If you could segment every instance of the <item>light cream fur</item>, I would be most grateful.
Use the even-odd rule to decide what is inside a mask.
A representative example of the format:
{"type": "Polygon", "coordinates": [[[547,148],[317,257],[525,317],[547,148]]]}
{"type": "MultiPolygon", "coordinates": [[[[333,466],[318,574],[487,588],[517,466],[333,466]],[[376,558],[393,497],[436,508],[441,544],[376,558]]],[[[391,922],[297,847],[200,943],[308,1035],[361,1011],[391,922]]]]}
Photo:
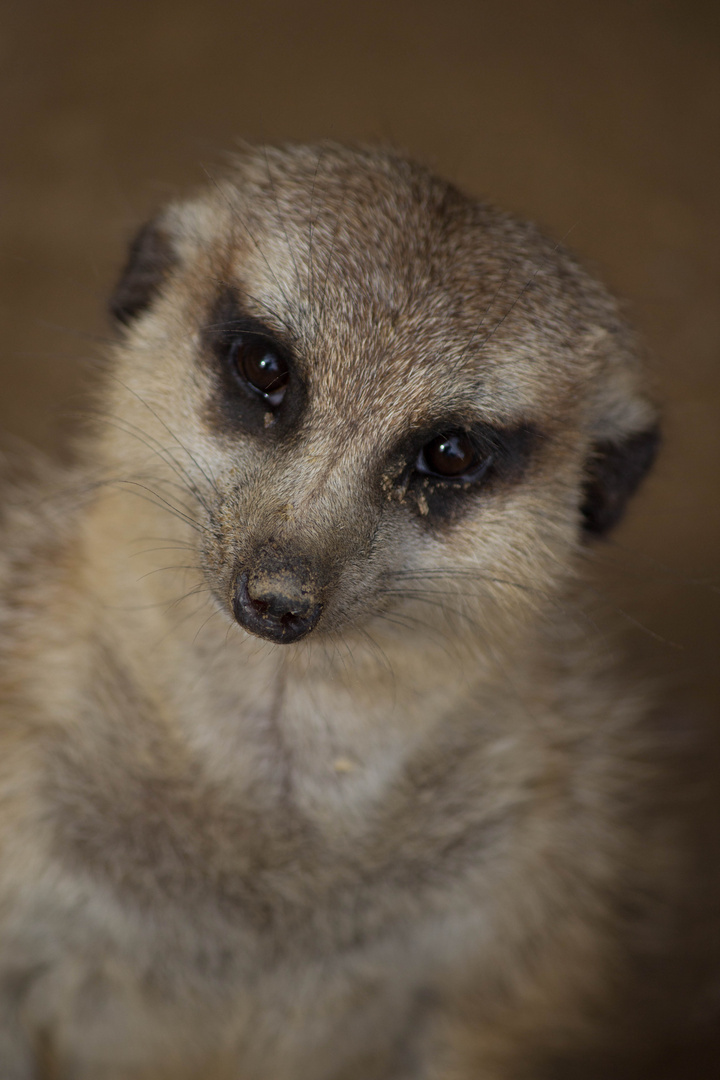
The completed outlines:
{"type": "Polygon", "coordinates": [[[681,918],[694,903],[694,858],[672,776],[675,729],[596,623],[583,581],[589,546],[581,536],[583,489],[601,445],[620,445],[653,427],[654,415],[634,341],[605,290],[531,227],[467,198],[397,154],[329,145],[243,151],[224,177],[155,220],[156,278],[104,363],[95,416],[68,471],[40,464],[36,478],[8,489],[0,609],[0,1077],[4,1080],[480,1080],[546,1077],[564,1061],[585,1061],[572,1076],[620,1076],[622,1053],[633,1060],[667,1016],[657,988],[681,959],[696,984],[690,946],[678,953],[681,918]],[[466,492],[441,522],[397,445],[451,413],[496,426],[529,425],[539,433],[519,474],[466,492]],[[249,313],[290,345],[302,407],[283,435],[280,412],[257,423],[234,418],[209,340],[218,294],[230,288],[249,313]],[[232,596],[239,570],[258,566],[269,547],[311,561],[323,616],[305,639],[285,646],[248,634],[233,619],[232,596]]]}

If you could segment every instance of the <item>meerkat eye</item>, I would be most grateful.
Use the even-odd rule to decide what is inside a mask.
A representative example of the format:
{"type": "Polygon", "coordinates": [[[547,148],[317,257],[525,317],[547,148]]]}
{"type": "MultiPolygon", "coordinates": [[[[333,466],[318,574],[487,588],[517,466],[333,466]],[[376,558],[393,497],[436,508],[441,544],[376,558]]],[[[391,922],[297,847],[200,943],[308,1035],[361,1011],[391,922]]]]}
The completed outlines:
{"type": "Polygon", "coordinates": [[[241,338],[232,344],[230,358],[235,374],[272,407],[279,406],[284,397],[289,379],[289,368],[282,356],[265,341],[241,338]]]}
{"type": "Polygon", "coordinates": [[[437,437],[423,447],[416,462],[416,468],[419,473],[450,480],[475,480],[490,466],[490,457],[481,458],[469,435],[461,430],[437,437]]]}

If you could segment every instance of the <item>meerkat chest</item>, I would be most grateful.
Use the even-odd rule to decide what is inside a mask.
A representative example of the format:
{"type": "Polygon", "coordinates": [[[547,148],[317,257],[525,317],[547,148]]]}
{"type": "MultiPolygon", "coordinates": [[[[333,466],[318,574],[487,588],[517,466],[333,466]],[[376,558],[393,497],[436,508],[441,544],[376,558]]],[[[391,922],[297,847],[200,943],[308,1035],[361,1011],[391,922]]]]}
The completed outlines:
{"type": "MultiPolygon", "coordinates": [[[[149,701],[115,679],[94,704],[113,724],[48,746],[41,783],[45,819],[52,824],[51,880],[44,869],[33,911],[19,918],[21,951],[49,973],[34,1002],[76,1001],[84,1041],[90,1015],[98,1043],[120,1058],[125,1046],[146,1038],[148,1059],[165,1029],[201,1044],[199,1030],[242,1045],[243,1075],[260,1080],[335,1075],[339,1053],[355,1061],[369,1044],[391,1059],[396,1044],[447,973],[466,966],[492,937],[493,914],[480,893],[490,893],[491,864],[502,845],[492,784],[502,784],[501,755],[483,778],[460,742],[428,756],[417,748],[438,704],[414,710],[351,708],[344,695],[319,694],[317,685],[277,698],[252,692],[251,680],[231,695],[238,707],[209,710],[210,696],[182,695],[187,715],[175,701],[174,729],[191,713],[204,719],[176,753],[149,701]],[[53,942],[53,956],[37,956],[38,942],[53,942]],[[87,1006],[85,986],[105,988],[87,1006]]],[[[513,810],[505,798],[504,833],[513,827],[513,810]]]]}
{"type": "MultiPolygon", "coordinates": [[[[338,694],[335,701],[306,689],[290,696],[273,712],[271,700],[247,698],[234,713],[210,715],[202,727],[204,743],[177,757],[157,736],[157,723],[146,717],[117,719],[114,742],[85,743],[82,755],[73,744],[49,752],[42,787],[54,829],[53,846],[56,857],[112,894],[121,907],[170,914],[195,924],[201,915],[238,928],[252,939],[293,951],[306,942],[309,952],[341,950],[354,941],[384,934],[391,925],[446,907],[450,897],[467,892],[465,879],[498,848],[497,799],[508,754],[493,756],[490,770],[482,766],[483,754],[470,754],[447,739],[442,755],[421,752],[423,712],[406,708],[406,724],[396,708],[370,716],[338,694]]],[[[506,789],[503,836],[514,828],[513,804],[506,789]]]]}
{"type": "MultiPolygon", "coordinates": [[[[262,738],[249,751],[233,790],[170,764],[117,758],[109,769],[81,759],[55,757],[45,783],[44,801],[52,806],[53,852],[62,865],[78,870],[130,908],[192,912],[196,906],[259,935],[286,935],[296,944],[306,937],[312,950],[323,938],[330,949],[413,911],[420,916],[445,891],[463,890],[463,877],[498,844],[491,790],[473,803],[466,798],[481,782],[459,755],[439,762],[407,761],[393,740],[382,740],[383,754],[363,753],[359,743],[269,750],[262,738]],[[444,872],[447,885],[438,886],[444,872]]],[[[506,832],[514,827],[511,811],[506,818],[506,832]]]]}
{"type": "MultiPolygon", "coordinates": [[[[192,1055],[226,1044],[233,1068],[256,1080],[331,1076],[372,1048],[372,1076],[406,1052],[405,1039],[438,994],[444,972],[458,964],[471,937],[475,956],[489,933],[484,912],[473,909],[467,871],[483,848],[479,822],[457,822],[419,808],[409,796],[392,804],[376,797],[362,827],[357,820],[360,796],[353,796],[344,823],[321,829],[317,775],[301,784],[298,770],[267,770],[259,790],[247,785],[233,800],[188,776],[114,762],[123,777],[114,781],[66,760],[48,792],[55,800],[54,855],[75,882],[75,899],[61,910],[61,899],[48,893],[32,922],[51,923],[55,956],[41,959],[50,973],[32,1000],[40,1016],[47,1002],[62,1000],[72,1028],[68,1042],[95,1046],[114,1064],[142,1043],[147,1061],[170,1040],[192,1055]],[[78,881],[88,885],[86,901],[77,903],[78,881]]],[[[357,775],[350,768],[337,772],[337,783],[357,775]]],[[[203,1063],[196,1075],[215,1075],[203,1063]]]]}

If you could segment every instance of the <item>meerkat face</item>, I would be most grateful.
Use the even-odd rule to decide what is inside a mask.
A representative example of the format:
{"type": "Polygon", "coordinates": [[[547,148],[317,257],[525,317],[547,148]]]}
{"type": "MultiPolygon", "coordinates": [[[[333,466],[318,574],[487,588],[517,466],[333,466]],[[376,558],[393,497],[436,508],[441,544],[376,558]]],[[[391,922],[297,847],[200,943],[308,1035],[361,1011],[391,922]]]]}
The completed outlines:
{"type": "Polygon", "coordinates": [[[183,513],[195,527],[205,578],[218,604],[248,632],[280,644],[348,629],[411,607],[429,625],[441,618],[450,595],[490,632],[527,617],[565,578],[581,536],[611,527],[652,459],[657,436],[630,338],[606,292],[583,273],[569,255],[528,226],[468,198],[420,167],[392,154],[327,145],[247,151],[228,176],[190,203],[171,207],[140,233],[114,298],[113,312],[124,329],[108,394],[127,431],[142,432],[115,452],[144,470],[149,446],[169,467],[167,482],[184,487],[183,513]]]}

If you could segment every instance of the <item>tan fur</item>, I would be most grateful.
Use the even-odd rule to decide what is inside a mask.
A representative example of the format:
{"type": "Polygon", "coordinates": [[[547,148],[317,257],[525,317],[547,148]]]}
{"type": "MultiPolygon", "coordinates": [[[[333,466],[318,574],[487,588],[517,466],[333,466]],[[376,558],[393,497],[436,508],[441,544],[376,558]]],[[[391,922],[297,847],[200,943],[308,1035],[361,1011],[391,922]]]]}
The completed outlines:
{"type": "Polygon", "coordinates": [[[608,295],[561,249],[524,224],[467,198],[399,155],[329,145],[244,151],[224,178],[155,221],[156,281],[108,357],[96,417],[71,470],[41,475],[9,493],[3,562],[0,788],[0,1076],[5,1080],[38,1076],[77,1080],[499,1080],[540,1076],[583,1053],[586,1063],[618,1047],[632,1056],[647,1040],[655,986],[670,964],[692,860],[665,774],[673,723],[662,729],[645,687],[621,675],[614,648],[593,624],[582,581],[588,543],[580,540],[582,489],[602,446],[632,441],[655,423],[634,341],[608,295]],[[280,411],[246,425],[234,418],[210,344],[217,296],[229,287],[292,353],[298,416],[284,429],[280,411]],[[530,425],[539,432],[522,475],[469,487],[440,522],[429,483],[419,481],[397,447],[415,431],[439,431],[449,414],[467,424],[530,425]],[[242,568],[275,582],[296,559],[309,568],[302,587],[324,605],[317,628],[292,645],[251,636],[233,621],[232,594],[242,568]]]}

